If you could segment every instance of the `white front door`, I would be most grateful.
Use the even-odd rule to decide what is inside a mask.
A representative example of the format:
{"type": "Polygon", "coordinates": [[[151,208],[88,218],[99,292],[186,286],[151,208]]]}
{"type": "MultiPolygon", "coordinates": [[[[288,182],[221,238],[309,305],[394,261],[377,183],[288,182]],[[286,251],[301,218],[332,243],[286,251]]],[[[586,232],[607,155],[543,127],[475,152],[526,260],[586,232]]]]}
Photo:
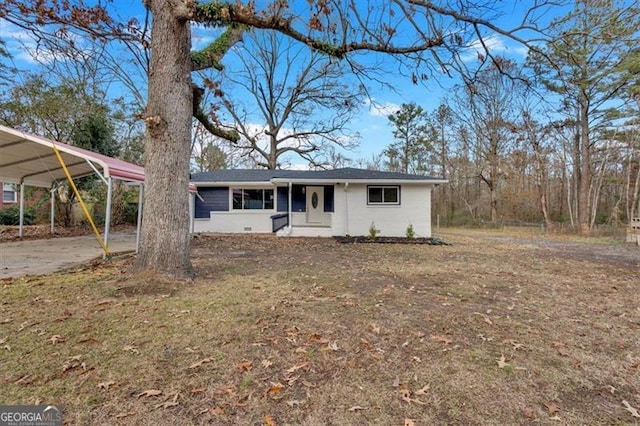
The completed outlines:
{"type": "Polygon", "coordinates": [[[324,187],[306,186],[306,201],[307,223],[314,224],[323,223],[324,219],[324,187]]]}

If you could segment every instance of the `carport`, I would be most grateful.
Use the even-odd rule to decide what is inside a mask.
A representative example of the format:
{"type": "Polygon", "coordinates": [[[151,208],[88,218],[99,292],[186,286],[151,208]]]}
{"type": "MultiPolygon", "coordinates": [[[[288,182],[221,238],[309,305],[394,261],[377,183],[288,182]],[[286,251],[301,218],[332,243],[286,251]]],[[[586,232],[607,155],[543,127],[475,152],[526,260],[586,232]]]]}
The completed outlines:
{"type": "Polygon", "coordinates": [[[51,201],[51,232],[54,232],[55,205],[53,193],[60,184],[67,180],[76,191],[77,197],[106,255],[110,254],[108,248],[111,217],[111,209],[113,185],[113,180],[120,180],[139,187],[138,211],[136,239],[136,251],[139,246],[144,190],[144,168],[127,162],[63,143],[30,134],[0,125],[0,182],[20,185],[19,209],[20,213],[19,228],[19,236],[23,237],[24,211],[24,186],[31,186],[49,188],[52,194],[51,201]],[[107,187],[104,235],[98,231],[75,186],[74,179],[94,174],[97,175],[107,187]]]}

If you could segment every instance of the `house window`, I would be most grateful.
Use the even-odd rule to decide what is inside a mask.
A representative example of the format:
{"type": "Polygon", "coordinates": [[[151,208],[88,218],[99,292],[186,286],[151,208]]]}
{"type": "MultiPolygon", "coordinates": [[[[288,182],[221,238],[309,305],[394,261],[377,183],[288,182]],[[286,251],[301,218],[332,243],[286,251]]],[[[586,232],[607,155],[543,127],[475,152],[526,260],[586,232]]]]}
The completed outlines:
{"type": "Polygon", "coordinates": [[[367,203],[371,205],[379,205],[383,204],[388,205],[400,205],[400,186],[368,186],[368,192],[367,203]]]}
{"type": "Polygon", "coordinates": [[[17,201],[17,192],[15,186],[11,184],[5,184],[7,183],[3,184],[3,192],[2,199],[3,203],[16,203],[17,201]]]}
{"type": "Polygon", "coordinates": [[[266,210],[274,208],[274,189],[247,189],[237,188],[233,190],[233,210],[266,210]]]}

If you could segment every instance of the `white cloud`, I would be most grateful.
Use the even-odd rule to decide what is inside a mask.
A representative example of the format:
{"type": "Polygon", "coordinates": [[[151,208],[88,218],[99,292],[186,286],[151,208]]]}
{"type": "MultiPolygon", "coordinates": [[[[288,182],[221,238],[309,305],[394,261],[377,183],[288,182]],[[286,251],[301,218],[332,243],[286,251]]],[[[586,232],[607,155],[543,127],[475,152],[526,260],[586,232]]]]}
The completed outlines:
{"type": "Polygon", "coordinates": [[[506,45],[504,37],[497,35],[493,35],[483,38],[483,41],[477,40],[471,43],[463,54],[461,54],[461,59],[465,62],[471,61],[477,59],[479,55],[486,56],[486,52],[485,49],[494,55],[502,55],[511,56],[526,57],[528,50],[525,46],[519,45],[514,47],[506,45]]]}
{"type": "Polygon", "coordinates": [[[375,99],[368,100],[368,98],[365,102],[365,106],[367,106],[369,110],[370,115],[377,117],[382,117],[386,118],[390,115],[398,111],[401,107],[397,104],[388,102],[384,103],[377,102],[375,99]]]}

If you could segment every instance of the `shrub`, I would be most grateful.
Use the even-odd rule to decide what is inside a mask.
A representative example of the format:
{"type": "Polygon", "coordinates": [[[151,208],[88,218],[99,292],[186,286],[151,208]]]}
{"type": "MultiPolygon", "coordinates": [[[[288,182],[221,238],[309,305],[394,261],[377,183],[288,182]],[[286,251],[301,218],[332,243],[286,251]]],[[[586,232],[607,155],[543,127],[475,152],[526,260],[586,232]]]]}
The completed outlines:
{"type": "MultiPolygon", "coordinates": [[[[19,224],[19,206],[12,206],[8,208],[0,211],[0,224],[5,225],[14,226],[19,224]]],[[[30,207],[24,209],[24,224],[29,225],[34,222],[35,214],[34,208],[30,207]]]]}
{"type": "Polygon", "coordinates": [[[376,223],[372,222],[369,228],[369,238],[373,240],[375,240],[376,239],[378,234],[379,234],[379,230],[377,228],[376,230],[375,224],[376,223]]]}
{"type": "Polygon", "coordinates": [[[405,234],[407,239],[409,240],[413,240],[415,237],[415,232],[412,224],[409,224],[406,230],[405,234]]]}

